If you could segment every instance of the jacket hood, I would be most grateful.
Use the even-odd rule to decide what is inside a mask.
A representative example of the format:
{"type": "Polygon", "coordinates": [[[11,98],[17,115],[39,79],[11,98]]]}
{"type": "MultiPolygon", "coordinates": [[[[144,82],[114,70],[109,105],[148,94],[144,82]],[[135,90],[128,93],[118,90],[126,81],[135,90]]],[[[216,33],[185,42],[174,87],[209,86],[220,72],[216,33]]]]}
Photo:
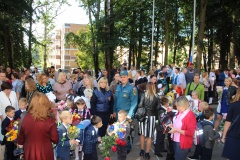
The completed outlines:
{"type": "Polygon", "coordinates": [[[213,127],[213,123],[209,121],[205,120],[203,120],[200,122],[202,126],[208,125],[212,125],[213,127]]]}

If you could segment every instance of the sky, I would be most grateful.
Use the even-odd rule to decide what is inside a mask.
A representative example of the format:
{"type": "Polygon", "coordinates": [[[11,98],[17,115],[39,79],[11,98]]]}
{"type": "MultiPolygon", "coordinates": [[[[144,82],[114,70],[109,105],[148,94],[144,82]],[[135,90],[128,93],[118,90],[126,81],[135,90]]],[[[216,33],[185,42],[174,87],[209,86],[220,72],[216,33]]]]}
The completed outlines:
{"type": "Polygon", "coordinates": [[[65,23],[72,23],[83,24],[87,24],[88,22],[88,16],[83,8],[79,6],[79,3],[75,2],[78,0],[68,0],[68,3],[72,6],[65,6],[60,10],[64,11],[56,18],[55,22],[57,26],[61,25],[65,23]]]}

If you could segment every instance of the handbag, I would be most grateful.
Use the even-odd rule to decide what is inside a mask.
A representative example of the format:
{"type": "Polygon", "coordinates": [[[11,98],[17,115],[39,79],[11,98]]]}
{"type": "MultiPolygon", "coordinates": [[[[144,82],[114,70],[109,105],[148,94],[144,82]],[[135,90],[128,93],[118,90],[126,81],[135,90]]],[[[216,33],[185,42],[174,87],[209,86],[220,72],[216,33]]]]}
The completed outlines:
{"type": "MultiPolygon", "coordinates": [[[[23,112],[21,115],[21,119],[19,123],[18,134],[17,138],[18,137],[19,137],[21,129],[21,127],[23,120],[27,114],[29,112],[23,112]]],[[[14,156],[18,156],[19,155],[24,154],[24,152],[23,148],[16,148],[13,152],[14,156]]]]}

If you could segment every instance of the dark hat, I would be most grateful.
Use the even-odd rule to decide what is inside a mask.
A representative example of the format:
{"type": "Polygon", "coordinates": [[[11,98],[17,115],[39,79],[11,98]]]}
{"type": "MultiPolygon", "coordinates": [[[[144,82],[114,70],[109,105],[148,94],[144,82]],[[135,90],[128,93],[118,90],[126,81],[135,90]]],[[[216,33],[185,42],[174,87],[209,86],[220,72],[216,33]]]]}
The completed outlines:
{"type": "Polygon", "coordinates": [[[124,70],[120,71],[120,76],[128,76],[128,74],[127,70],[124,70]]]}

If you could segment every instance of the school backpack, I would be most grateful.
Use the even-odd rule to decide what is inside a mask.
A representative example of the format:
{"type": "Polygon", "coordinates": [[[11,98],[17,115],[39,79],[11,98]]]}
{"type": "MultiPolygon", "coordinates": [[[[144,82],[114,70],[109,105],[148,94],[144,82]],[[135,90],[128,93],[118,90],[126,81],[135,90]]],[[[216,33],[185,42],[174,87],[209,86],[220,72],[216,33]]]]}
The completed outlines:
{"type": "Polygon", "coordinates": [[[81,129],[80,130],[80,133],[78,139],[80,145],[82,145],[84,141],[84,134],[85,130],[91,123],[91,121],[87,119],[88,120],[84,120],[80,122],[77,126],[77,128],[81,129]]]}
{"type": "Polygon", "coordinates": [[[196,127],[194,135],[193,141],[195,145],[204,145],[204,138],[203,131],[203,127],[201,123],[201,121],[199,121],[196,123],[196,127]]]}
{"type": "Polygon", "coordinates": [[[160,131],[166,132],[166,126],[172,123],[172,119],[171,115],[163,110],[160,110],[159,113],[159,118],[158,116],[160,131]]]}

